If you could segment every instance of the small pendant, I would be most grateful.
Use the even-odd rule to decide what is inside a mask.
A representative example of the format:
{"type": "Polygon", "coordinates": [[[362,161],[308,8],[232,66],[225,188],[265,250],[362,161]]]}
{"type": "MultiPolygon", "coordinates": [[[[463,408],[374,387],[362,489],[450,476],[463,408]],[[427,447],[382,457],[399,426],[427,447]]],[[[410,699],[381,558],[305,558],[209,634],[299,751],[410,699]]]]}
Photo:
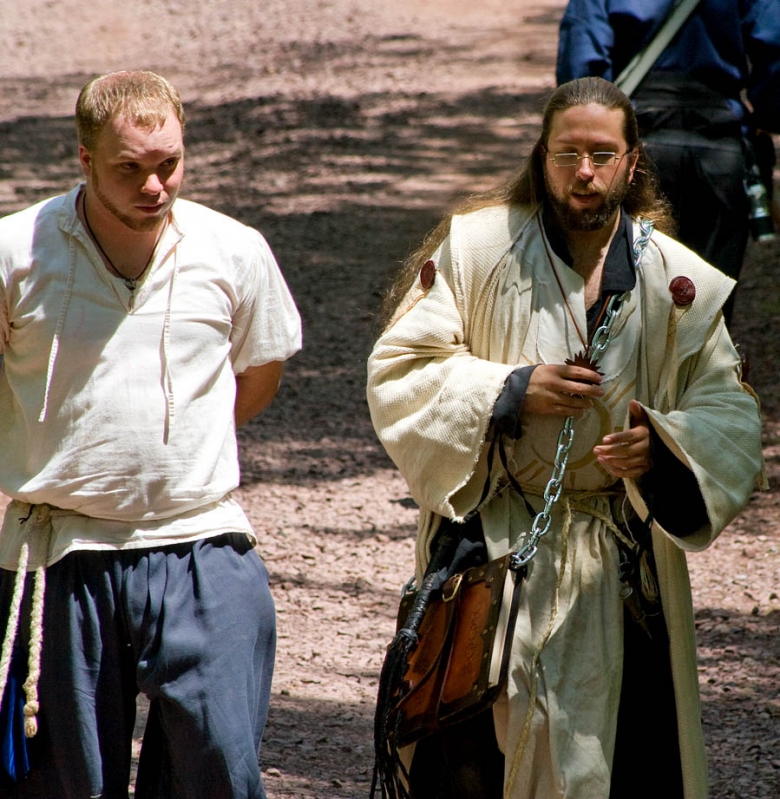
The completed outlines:
{"type": "Polygon", "coordinates": [[[135,293],[137,285],[137,279],[123,278],[126,287],[130,293],[129,297],[128,308],[130,311],[134,310],[135,300],[135,293]]]}

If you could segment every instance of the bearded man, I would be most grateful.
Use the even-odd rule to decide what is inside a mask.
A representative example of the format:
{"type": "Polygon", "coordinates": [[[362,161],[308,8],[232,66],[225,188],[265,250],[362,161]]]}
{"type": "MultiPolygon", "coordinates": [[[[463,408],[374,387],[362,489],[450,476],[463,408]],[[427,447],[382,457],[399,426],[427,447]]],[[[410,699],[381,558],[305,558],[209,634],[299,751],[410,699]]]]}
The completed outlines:
{"type": "Polygon", "coordinates": [[[375,429],[420,506],[416,576],[419,584],[442,528],[471,535],[477,523],[491,559],[519,549],[532,540],[536,513],[549,509],[552,525],[533,542],[513,636],[507,684],[488,713],[425,738],[402,753],[411,766],[402,783],[412,797],[543,799],[707,799],[707,772],[699,706],[693,615],[685,552],[706,548],[745,505],[762,471],[759,403],[741,379],[740,362],[720,311],[735,283],[661,231],[671,229],[666,205],[655,195],[629,99],[610,82],[586,77],[558,87],[546,105],[541,134],[523,171],[505,187],[474,199],[440,225],[410,260],[387,299],[391,317],[368,362],[368,400],[375,429]],[[560,472],[562,428],[574,430],[565,448],[561,495],[550,503],[560,472]],[[605,325],[610,339],[604,352],[599,347],[605,325]]]}

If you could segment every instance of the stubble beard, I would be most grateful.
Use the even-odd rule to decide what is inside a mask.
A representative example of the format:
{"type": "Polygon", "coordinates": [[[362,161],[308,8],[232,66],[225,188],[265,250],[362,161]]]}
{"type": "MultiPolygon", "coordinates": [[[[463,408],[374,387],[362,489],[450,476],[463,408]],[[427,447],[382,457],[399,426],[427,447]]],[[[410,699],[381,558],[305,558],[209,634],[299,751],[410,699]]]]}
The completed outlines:
{"type": "Polygon", "coordinates": [[[555,216],[562,229],[568,231],[586,232],[598,230],[604,227],[613,219],[614,215],[623,202],[629,190],[630,184],[627,172],[620,177],[616,176],[612,184],[602,196],[603,200],[601,206],[595,209],[585,209],[575,210],[568,204],[568,197],[573,186],[569,187],[566,198],[562,199],[558,197],[548,188],[548,200],[555,216]]]}
{"type": "Polygon", "coordinates": [[[137,218],[132,217],[122,212],[108,197],[102,190],[98,179],[97,172],[94,172],[92,180],[92,188],[96,197],[110,214],[116,219],[133,231],[141,233],[147,233],[157,230],[164,223],[165,215],[161,217],[137,218]]]}

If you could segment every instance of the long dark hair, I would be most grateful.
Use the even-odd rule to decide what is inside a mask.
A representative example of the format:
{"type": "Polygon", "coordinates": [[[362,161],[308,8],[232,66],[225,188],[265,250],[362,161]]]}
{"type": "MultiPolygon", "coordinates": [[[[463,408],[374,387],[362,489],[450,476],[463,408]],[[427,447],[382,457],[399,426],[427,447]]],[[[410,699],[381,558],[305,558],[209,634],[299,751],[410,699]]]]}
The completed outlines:
{"type": "Polygon", "coordinates": [[[399,304],[414,282],[421,266],[435,251],[448,234],[452,217],[497,205],[535,205],[543,202],[547,196],[544,174],[544,160],[546,148],[555,114],[576,106],[596,104],[611,110],[621,110],[624,118],[623,134],[629,150],[635,150],[638,154],[634,176],[622,205],[631,216],[640,216],[653,220],[656,229],[671,234],[675,231],[670,205],[660,191],[657,179],[641,143],[635,114],[629,98],[612,83],[598,77],[586,77],[563,84],[554,91],[544,108],[541,133],[522,168],[497,187],[469,197],[461,202],[427,235],[418,249],[405,261],[383,300],[379,321],[383,328],[389,322],[399,304]]]}

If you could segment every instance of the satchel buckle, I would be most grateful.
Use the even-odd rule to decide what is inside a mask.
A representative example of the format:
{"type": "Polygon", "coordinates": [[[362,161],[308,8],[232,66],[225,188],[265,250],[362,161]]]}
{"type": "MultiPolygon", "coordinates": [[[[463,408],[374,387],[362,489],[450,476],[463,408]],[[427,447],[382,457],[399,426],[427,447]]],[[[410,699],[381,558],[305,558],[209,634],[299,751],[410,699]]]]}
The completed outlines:
{"type": "Polygon", "coordinates": [[[445,603],[453,600],[458,594],[463,578],[463,572],[456,574],[446,582],[442,588],[442,599],[445,603]]]}

